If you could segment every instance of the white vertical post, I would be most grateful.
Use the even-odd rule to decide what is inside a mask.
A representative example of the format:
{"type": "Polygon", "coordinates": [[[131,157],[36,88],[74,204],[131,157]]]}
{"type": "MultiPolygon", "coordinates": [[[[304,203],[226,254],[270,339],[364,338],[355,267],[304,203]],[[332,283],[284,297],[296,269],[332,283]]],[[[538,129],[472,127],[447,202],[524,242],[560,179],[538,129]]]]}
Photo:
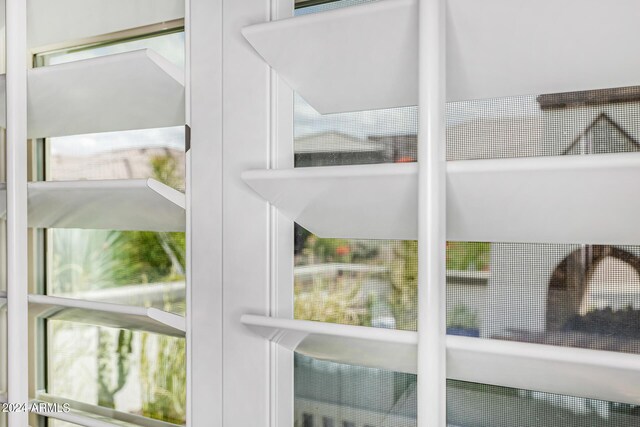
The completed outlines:
{"type": "Polygon", "coordinates": [[[190,114],[191,110],[190,81],[191,54],[190,45],[191,36],[190,29],[190,0],[185,0],[184,32],[185,38],[185,67],[184,71],[185,99],[185,171],[186,219],[186,260],[185,264],[186,270],[186,289],[185,296],[187,309],[185,314],[186,322],[186,332],[185,336],[186,356],[186,426],[192,426],[192,370],[191,326],[191,318],[190,314],[192,305],[191,298],[192,281],[191,272],[191,188],[191,177],[190,173],[191,169],[191,154],[189,149],[190,141],[186,139],[190,137],[191,118],[190,114]]]}
{"type": "Polygon", "coordinates": [[[419,0],[419,135],[418,158],[419,169],[418,222],[418,382],[418,427],[446,427],[446,422],[446,245],[446,173],[446,130],[445,126],[446,78],[445,32],[446,6],[445,0],[419,0]]]}
{"type": "MultiPolygon", "coordinates": [[[[282,318],[293,318],[293,308],[294,226],[292,221],[281,213],[272,205],[269,212],[270,220],[270,302],[269,315],[282,318]]],[[[293,90],[283,82],[277,72],[270,70],[270,151],[269,168],[294,168],[293,132],[294,132],[293,90]]],[[[270,427],[294,426],[294,354],[278,344],[270,343],[270,427]]],[[[295,0],[270,0],[271,20],[278,20],[294,16],[295,0]]]]}
{"type": "Polygon", "coordinates": [[[223,404],[227,397],[223,393],[223,308],[222,200],[223,170],[222,155],[222,96],[222,32],[224,27],[222,18],[223,0],[188,0],[185,12],[185,31],[187,55],[185,79],[187,95],[186,110],[186,120],[191,129],[191,146],[186,155],[187,167],[187,325],[187,427],[205,426],[218,427],[223,426],[223,404]]]}
{"type": "MultiPolygon", "coordinates": [[[[25,0],[6,0],[6,41],[7,45],[6,100],[7,122],[7,204],[8,256],[7,271],[8,283],[7,288],[8,306],[7,310],[8,324],[8,401],[13,404],[28,404],[28,294],[27,281],[28,265],[27,234],[27,17],[25,0]]],[[[8,424],[13,427],[26,427],[28,423],[28,412],[15,411],[8,414],[8,424]]]]}

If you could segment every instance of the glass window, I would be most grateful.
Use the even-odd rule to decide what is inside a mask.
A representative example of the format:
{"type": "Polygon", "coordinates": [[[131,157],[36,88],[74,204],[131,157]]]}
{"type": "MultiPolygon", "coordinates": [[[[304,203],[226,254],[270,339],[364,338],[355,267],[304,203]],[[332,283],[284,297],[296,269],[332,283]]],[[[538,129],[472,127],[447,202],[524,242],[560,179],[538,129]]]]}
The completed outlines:
{"type": "MultiPolygon", "coordinates": [[[[185,423],[186,399],[186,364],[184,339],[143,332],[136,332],[63,321],[49,320],[46,326],[47,368],[46,391],[52,395],[179,424],[185,423]]],[[[48,229],[46,233],[46,293],[50,295],[105,302],[154,307],[180,314],[185,313],[185,234],[181,232],[158,232],[69,229],[48,229]]],[[[42,141],[44,178],[51,181],[129,179],[153,178],[179,191],[185,191],[184,127],[173,127],[50,138],[42,141]]],[[[184,70],[184,31],[170,31],[136,39],[42,55],[35,61],[41,67],[145,48],[153,50],[184,70]]]]}

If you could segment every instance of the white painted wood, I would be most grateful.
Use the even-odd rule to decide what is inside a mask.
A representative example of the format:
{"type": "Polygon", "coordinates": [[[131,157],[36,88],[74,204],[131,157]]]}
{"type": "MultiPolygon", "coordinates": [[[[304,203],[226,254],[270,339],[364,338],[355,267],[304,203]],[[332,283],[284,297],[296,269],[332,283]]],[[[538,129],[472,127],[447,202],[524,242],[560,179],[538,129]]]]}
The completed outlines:
{"type": "Polygon", "coordinates": [[[640,358],[633,354],[536,344],[473,338],[457,336],[447,336],[447,377],[464,381],[495,385],[616,402],[635,404],[640,404],[640,394],[634,385],[640,378],[640,358]]]}
{"type": "MultiPolygon", "coordinates": [[[[185,94],[183,73],[178,67],[149,49],[135,51],[28,70],[28,138],[38,138],[93,133],[164,127],[184,125],[185,94]]],[[[5,127],[4,120],[5,104],[0,102],[0,127],[5,127]]],[[[4,100],[4,75],[0,79],[0,101],[4,100]]]]}
{"type": "MultiPolygon", "coordinates": [[[[447,163],[447,240],[454,241],[606,244],[636,244],[640,239],[640,230],[636,225],[640,203],[634,183],[640,180],[640,153],[464,161],[452,161],[447,163]]],[[[321,237],[335,237],[389,239],[417,239],[417,164],[382,164],[373,165],[250,171],[244,173],[243,178],[258,193],[277,207],[287,216],[321,237]]]]}
{"type": "Polygon", "coordinates": [[[245,27],[242,33],[258,52],[296,92],[321,113],[377,109],[395,106],[417,104],[417,83],[418,77],[417,54],[417,17],[415,0],[383,0],[355,7],[349,7],[245,27]]]}
{"type": "MultiPolygon", "coordinates": [[[[639,39],[640,31],[635,21],[640,11],[640,5],[634,0],[547,0],[532,2],[525,0],[447,0],[447,100],[452,101],[630,86],[640,84],[640,57],[629,54],[627,40],[639,39]],[[571,23],[580,22],[580,28],[571,32],[571,23]]],[[[366,110],[418,104],[418,25],[417,0],[380,0],[376,2],[245,27],[243,34],[265,60],[303,97],[320,113],[366,110]]]]}
{"type": "Polygon", "coordinates": [[[83,300],[44,295],[32,295],[28,295],[30,314],[44,318],[117,328],[135,330],[139,330],[161,334],[181,337],[185,336],[185,322],[184,317],[154,308],[150,308],[83,300]]]}
{"type": "Polygon", "coordinates": [[[72,228],[95,229],[161,231],[185,231],[185,194],[152,179],[137,180],[56,181],[40,182],[32,182],[28,184],[29,227],[40,228],[72,228]]]}
{"type": "MultiPolygon", "coordinates": [[[[271,205],[269,211],[270,222],[269,227],[270,237],[270,276],[269,286],[270,300],[269,315],[274,317],[293,318],[294,304],[294,223],[271,205]]],[[[269,168],[294,168],[294,153],[292,149],[294,142],[294,95],[292,90],[272,68],[270,74],[270,105],[269,168]]],[[[294,408],[294,353],[272,342],[270,348],[270,397],[270,427],[291,426],[295,425],[294,408]]],[[[271,21],[293,16],[294,12],[294,0],[270,0],[271,12],[271,21]]]]}
{"type": "MultiPolygon", "coordinates": [[[[28,264],[27,185],[28,154],[27,149],[27,95],[27,9],[26,2],[22,0],[6,0],[6,110],[0,112],[0,118],[6,121],[6,151],[7,185],[6,194],[0,195],[7,208],[7,352],[7,402],[16,405],[26,404],[29,399],[29,350],[28,283],[29,270],[28,264]]],[[[10,426],[23,427],[28,425],[28,413],[20,411],[9,411],[6,422],[10,426]]],[[[5,103],[3,99],[1,105],[5,108],[5,103]]]]}
{"type": "Polygon", "coordinates": [[[640,11],[640,4],[634,0],[547,0],[532,2],[525,0],[491,0],[479,2],[472,0],[447,0],[447,99],[451,101],[499,97],[515,95],[553,93],[640,85],[640,57],[630,54],[628,41],[640,38],[640,29],[635,23],[640,11]],[[579,29],[571,24],[579,22],[579,29]]]}
{"type": "Polygon", "coordinates": [[[284,319],[246,314],[242,316],[241,322],[248,326],[255,332],[285,348],[317,359],[402,372],[416,373],[417,363],[416,353],[417,345],[417,336],[415,332],[334,324],[321,322],[284,319]]]}
{"type": "Polygon", "coordinates": [[[98,418],[107,422],[116,421],[118,426],[127,425],[131,425],[141,427],[176,427],[178,425],[158,420],[131,413],[121,412],[111,408],[90,404],[56,396],[42,392],[37,392],[36,397],[32,402],[52,403],[57,404],[61,407],[66,404],[73,410],[80,415],[85,415],[88,417],[98,418]]]}
{"type": "Polygon", "coordinates": [[[162,127],[184,125],[184,76],[179,68],[151,50],[147,49],[34,69],[29,71],[29,137],[32,138],[162,127]]]}
{"type": "Polygon", "coordinates": [[[33,408],[33,412],[48,418],[54,419],[80,426],[87,427],[134,427],[134,424],[119,422],[115,422],[107,418],[75,410],[71,410],[67,412],[61,411],[55,411],[39,410],[37,406],[41,402],[37,401],[32,401],[33,408]]]}
{"type": "Polygon", "coordinates": [[[243,172],[242,177],[255,191],[278,208],[285,215],[319,236],[324,237],[341,237],[381,239],[417,239],[417,164],[383,164],[378,165],[305,168],[271,170],[258,170],[243,172]]]}
{"type": "MultiPolygon", "coordinates": [[[[640,395],[635,386],[640,380],[640,358],[633,354],[516,342],[455,336],[446,336],[447,378],[451,379],[617,402],[635,404],[640,404],[640,395]]],[[[417,332],[411,332],[285,319],[276,319],[262,316],[244,315],[241,321],[258,334],[286,348],[317,359],[410,373],[417,373],[417,332]]]]}
{"type": "MultiPolygon", "coordinates": [[[[255,196],[240,178],[242,172],[250,168],[268,168],[272,163],[270,141],[272,127],[270,106],[273,95],[270,86],[270,69],[256,54],[240,33],[242,27],[250,23],[265,20],[271,15],[271,2],[263,0],[224,0],[222,7],[222,83],[216,82],[210,85],[222,84],[222,153],[199,160],[206,163],[204,167],[212,169],[211,162],[222,165],[222,193],[215,193],[220,199],[211,198],[210,182],[204,181],[207,206],[201,201],[201,216],[211,212],[218,216],[217,203],[222,207],[222,227],[220,236],[215,223],[207,227],[214,233],[201,237],[207,239],[221,239],[221,255],[216,248],[215,254],[222,257],[222,282],[214,284],[223,286],[220,299],[221,309],[222,343],[210,342],[210,346],[220,345],[222,353],[222,393],[223,409],[221,426],[236,426],[268,427],[271,422],[271,400],[272,380],[269,375],[272,354],[269,342],[247,330],[239,321],[240,314],[248,311],[266,315],[272,306],[270,284],[272,263],[269,204],[255,196]]],[[[200,121],[201,133],[209,134],[212,127],[211,123],[200,121]]],[[[201,144],[211,144],[210,136],[201,135],[201,144]]],[[[207,338],[211,336],[211,322],[204,325],[207,338]]],[[[204,179],[193,169],[194,182],[204,179]]],[[[206,419],[195,426],[216,424],[206,419]]],[[[203,253],[205,262],[211,262],[211,254],[203,253]]],[[[201,51],[192,47],[194,60],[201,51]]],[[[204,307],[210,320],[212,307],[204,307]]],[[[194,279],[194,287],[201,287],[200,282],[194,279]]],[[[194,162],[197,155],[194,146],[192,156],[194,162]]],[[[216,292],[212,283],[208,293],[216,292]]],[[[199,91],[193,86],[192,96],[199,91]]],[[[194,197],[193,213],[197,210],[194,197]]],[[[203,221],[212,222],[210,215],[203,221]]],[[[209,115],[213,116],[219,112],[213,110],[209,115]]],[[[219,183],[220,176],[216,176],[214,182],[219,183]]],[[[205,48],[212,48],[210,41],[205,48]]],[[[206,362],[201,369],[208,369],[206,362]]],[[[198,370],[194,368],[194,375],[198,375],[198,370]]],[[[211,37],[214,44],[218,38],[211,37]]],[[[210,94],[217,91],[209,88],[210,94]]],[[[217,25],[210,22],[204,25],[217,25]]]]}
{"type": "Polygon", "coordinates": [[[446,135],[446,49],[447,45],[446,22],[447,0],[419,0],[418,8],[419,22],[418,35],[419,41],[418,64],[419,74],[418,87],[419,91],[418,114],[419,122],[417,164],[418,198],[417,220],[418,268],[417,323],[418,327],[417,366],[417,427],[447,426],[446,343],[447,303],[446,276],[447,213],[446,196],[447,184],[446,135]]]}
{"type": "MultiPolygon", "coordinates": [[[[187,427],[207,426],[223,427],[223,410],[227,401],[223,384],[223,338],[225,327],[225,316],[223,268],[223,140],[223,94],[223,32],[227,26],[223,24],[223,3],[226,10],[228,1],[187,0],[186,11],[187,74],[188,102],[187,122],[191,129],[191,147],[186,154],[187,170],[186,179],[188,207],[187,216],[187,352],[187,427]]],[[[248,417],[237,424],[258,425],[255,418],[248,417]]],[[[248,115],[245,123],[250,127],[254,125],[252,116],[248,115]]],[[[248,3],[244,0],[240,2],[231,1],[232,6],[248,3]]],[[[225,359],[229,363],[238,358],[225,359]]],[[[224,36],[228,44],[231,37],[224,36]]]]}

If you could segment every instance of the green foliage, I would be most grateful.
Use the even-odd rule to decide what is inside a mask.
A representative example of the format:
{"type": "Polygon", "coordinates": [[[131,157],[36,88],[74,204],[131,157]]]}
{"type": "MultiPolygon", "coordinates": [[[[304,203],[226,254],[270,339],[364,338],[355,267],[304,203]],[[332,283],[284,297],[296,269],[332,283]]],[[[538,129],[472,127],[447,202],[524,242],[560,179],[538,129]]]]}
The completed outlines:
{"type": "MultiPolygon", "coordinates": [[[[186,343],[184,339],[142,333],[141,370],[140,374],[142,385],[143,416],[183,425],[186,419],[186,343]],[[155,340],[155,349],[150,348],[150,340],[155,340]]],[[[165,281],[184,280],[186,257],[185,253],[186,243],[185,233],[165,233],[131,232],[129,239],[131,251],[130,256],[134,254],[138,268],[150,281],[165,281]]],[[[151,160],[154,178],[174,188],[182,188],[184,179],[178,174],[178,165],[176,159],[170,156],[158,156],[151,160]]],[[[177,307],[165,304],[165,311],[184,311],[184,307],[177,307]]]]}
{"type": "Polygon", "coordinates": [[[360,284],[348,285],[342,281],[328,282],[318,279],[313,282],[311,291],[299,284],[294,285],[294,319],[309,320],[331,323],[365,326],[369,325],[370,320],[366,309],[358,308],[358,297],[360,289],[360,284]]]}
{"type": "Polygon", "coordinates": [[[53,246],[51,289],[52,293],[78,292],[131,284],[149,283],[184,279],[185,245],[185,233],[161,233],[137,231],[129,231],[125,232],[100,230],[51,229],[51,238],[53,246]]]}
{"type": "Polygon", "coordinates": [[[186,415],[186,358],[185,339],[154,335],[145,333],[142,337],[142,353],[140,373],[142,384],[143,415],[157,419],[178,424],[184,423],[186,415]]]}
{"type": "Polygon", "coordinates": [[[51,288],[52,293],[69,292],[78,292],[112,286],[115,282],[115,276],[122,265],[116,256],[124,247],[120,232],[100,230],[91,231],[72,229],[52,229],[50,232],[53,248],[51,260],[52,266],[51,288]]]}
{"type": "Polygon", "coordinates": [[[184,279],[185,245],[185,234],[177,232],[173,233],[161,233],[140,231],[121,232],[119,237],[121,245],[118,251],[113,254],[119,268],[115,270],[114,279],[115,284],[146,283],[153,283],[162,281],[179,280],[184,279]]]}
{"type": "Polygon", "coordinates": [[[448,270],[460,270],[464,271],[468,270],[485,271],[489,270],[490,254],[490,243],[476,242],[447,242],[446,266],[448,270]]]}
{"type": "Polygon", "coordinates": [[[447,327],[467,329],[475,329],[479,327],[477,316],[473,311],[463,304],[459,304],[447,312],[447,327]]]}
{"type": "Polygon", "coordinates": [[[401,241],[395,251],[391,273],[392,294],[390,304],[396,320],[396,328],[403,330],[417,330],[417,302],[418,280],[418,241],[401,241]]]}
{"type": "Polygon", "coordinates": [[[311,260],[309,261],[312,263],[345,262],[351,262],[351,248],[347,239],[331,238],[319,238],[315,235],[311,235],[306,239],[305,252],[311,260]]]}
{"type": "Polygon", "coordinates": [[[178,161],[175,157],[168,155],[163,156],[156,156],[150,159],[153,178],[173,188],[182,188],[184,184],[184,180],[182,176],[180,176],[178,161]]]}

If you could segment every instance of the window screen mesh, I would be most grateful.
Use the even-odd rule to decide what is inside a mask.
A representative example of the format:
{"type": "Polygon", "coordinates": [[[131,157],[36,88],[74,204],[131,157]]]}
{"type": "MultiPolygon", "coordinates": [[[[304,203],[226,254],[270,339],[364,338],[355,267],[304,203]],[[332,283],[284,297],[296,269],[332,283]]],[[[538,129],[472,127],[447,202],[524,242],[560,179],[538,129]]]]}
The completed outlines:
{"type": "MultiPolygon", "coordinates": [[[[635,353],[640,353],[640,246],[484,243],[480,242],[447,242],[447,332],[451,334],[635,353]]],[[[447,160],[461,160],[640,152],[640,89],[632,87],[604,90],[459,102],[447,104],[447,160]]],[[[318,238],[296,225],[295,258],[295,318],[368,326],[416,330],[417,244],[413,241],[385,241],[318,238]]],[[[328,417],[337,425],[374,426],[415,425],[415,376],[313,361],[297,354],[295,384],[297,426],[321,426],[328,417]],[[393,417],[402,408],[402,422],[393,417]]],[[[417,157],[417,109],[413,107],[320,116],[298,95],[295,99],[295,166],[300,167],[416,161],[417,157]]],[[[640,426],[640,407],[629,405],[454,381],[447,382],[449,426],[640,426]]],[[[305,13],[354,4],[344,1],[307,9],[305,13]]]]}

